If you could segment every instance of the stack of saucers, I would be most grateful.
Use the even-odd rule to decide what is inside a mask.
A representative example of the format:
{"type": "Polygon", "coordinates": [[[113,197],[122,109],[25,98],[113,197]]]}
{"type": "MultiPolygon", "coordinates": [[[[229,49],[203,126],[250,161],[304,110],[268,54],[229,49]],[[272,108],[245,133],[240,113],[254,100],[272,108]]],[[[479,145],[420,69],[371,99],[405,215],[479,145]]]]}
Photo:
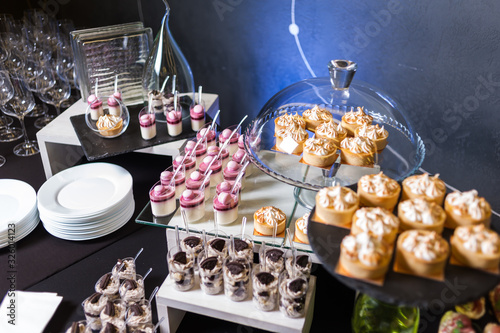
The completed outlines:
{"type": "Polygon", "coordinates": [[[126,224],[133,215],[135,206],[132,188],[132,177],[128,171],[117,165],[106,163],[91,163],[70,168],[56,174],[43,184],[38,193],[38,207],[41,219],[46,230],[54,236],[62,239],[78,241],[98,238],[114,232],[126,224]]]}
{"type": "Polygon", "coordinates": [[[5,247],[12,243],[17,242],[29,234],[38,224],[40,220],[37,208],[36,192],[30,185],[22,181],[13,179],[0,179],[0,248],[5,247]]]}

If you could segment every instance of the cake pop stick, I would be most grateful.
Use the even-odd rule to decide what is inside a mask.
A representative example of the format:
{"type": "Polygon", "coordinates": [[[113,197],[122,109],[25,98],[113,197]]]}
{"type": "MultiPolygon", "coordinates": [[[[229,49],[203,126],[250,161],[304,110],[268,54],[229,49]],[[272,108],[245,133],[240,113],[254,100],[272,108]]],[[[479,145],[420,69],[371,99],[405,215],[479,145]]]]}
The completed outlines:
{"type": "Polygon", "coordinates": [[[213,129],[215,126],[216,125],[216,121],[220,113],[220,109],[219,109],[214,117],[210,126],[209,130],[213,130],[213,129]]]}
{"type": "Polygon", "coordinates": [[[171,76],[167,76],[162,85],[160,92],[163,93],[163,92],[170,77],[171,76]]]}

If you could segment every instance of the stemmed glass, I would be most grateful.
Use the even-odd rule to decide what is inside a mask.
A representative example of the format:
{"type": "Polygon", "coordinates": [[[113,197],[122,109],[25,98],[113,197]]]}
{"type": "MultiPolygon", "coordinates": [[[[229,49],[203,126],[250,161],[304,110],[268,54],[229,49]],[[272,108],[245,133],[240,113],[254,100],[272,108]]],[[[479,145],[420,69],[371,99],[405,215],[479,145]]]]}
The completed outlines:
{"type": "Polygon", "coordinates": [[[59,77],[55,77],[55,83],[53,87],[42,93],[38,94],[39,98],[44,102],[53,105],[56,109],[57,115],[59,115],[62,102],[68,99],[71,95],[71,86],[68,81],[64,80],[59,77]]]}
{"type": "Polygon", "coordinates": [[[35,105],[35,100],[33,95],[26,87],[21,78],[12,78],[11,81],[14,88],[14,95],[2,109],[4,113],[15,117],[19,119],[24,135],[25,141],[15,146],[13,150],[14,154],[18,156],[30,156],[39,153],[38,142],[29,140],[24,121],[24,118],[27,113],[31,112],[35,105]]]}
{"type": "MultiPolygon", "coordinates": [[[[22,137],[23,135],[22,131],[18,128],[10,127],[13,121],[12,118],[3,116],[0,115],[0,128],[4,128],[0,132],[0,142],[9,142],[14,141],[22,137]]],[[[4,70],[0,70],[0,105],[4,105],[13,97],[14,93],[14,88],[10,80],[8,72],[4,70]]]]}

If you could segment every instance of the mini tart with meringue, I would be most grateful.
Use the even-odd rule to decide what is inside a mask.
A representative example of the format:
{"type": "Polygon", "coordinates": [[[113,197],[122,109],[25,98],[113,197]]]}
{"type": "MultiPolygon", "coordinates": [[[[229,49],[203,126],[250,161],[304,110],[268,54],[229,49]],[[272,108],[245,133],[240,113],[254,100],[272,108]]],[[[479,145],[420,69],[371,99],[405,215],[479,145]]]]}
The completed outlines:
{"type": "Polygon", "coordinates": [[[400,231],[414,229],[434,231],[441,235],[446,218],[446,214],[443,208],[435,203],[426,200],[422,198],[416,198],[402,201],[398,205],[398,217],[400,221],[400,231]]]}
{"type": "Polygon", "coordinates": [[[360,137],[347,137],[342,140],[340,145],[341,153],[341,160],[343,164],[347,164],[357,166],[372,166],[375,162],[375,154],[377,153],[377,149],[375,143],[371,139],[360,137]]]}
{"type": "Polygon", "coordinates": [[[254,229],[259,233],[266,236],[272,236],[274,228],[276,228],[276,235],[281,234],[285,230],[286,222],[286,215],[280,209],[273,206],[267,206],[261,208],[254,213],[254,229]]]}
{"type": "Polygon", "coordinates": [[[459,226],[470,225],[483,224],[487,227],[490,226],[492,210],[490,205],[483,197],[479,197],[477,190],[469,190],[471,191],[462,192],[456,191],[449,194],[445,197],[444,207],[447,217],[445,224],[445,227],[453,229],[459,226]]]}
{"type": "Polygon", "coordinates": [[[332,187],[326,187],[317,192],[315,199],[316,203],[316,215],[320,218],[327,224],[339,226],[344,226],[349,225],[352,221],[353,216],[355,212],[359,207],[359,199],[357,194],[351,189],[339,185],[332,187]]]}
{"type": "Polygon", "coordinates": [[[298,154],[300,155],[303,151],[303,146],[305,142],[308,138],[308,134],[306,130],[297,123],[293,123],[293,124],[276,132],[276,148],[281,151],[288,153],[294,154],[298,154]],[[293,150],[288,150],[283,147],[280,149],[283,142],[286,138],[293,140],[297,145],[293,150]]]}
{"type": "Polygon", "coordinates": [[[401,190],[401,188],[397,181],[393,180],[381,172],[379,173],[366,175],[361,177],[358,182],[357,191],[360,201],[360,206],[375,207],[382,207],[392,212],[397,204],[401,190]]]}
{"type": "Polygon", "coordinates": [[[453,235],[450,239],[451,249],[453,256],[459,261],[465,265],[473,268],[486,270],[491,269],[498,269],[500,261],[500,237],[496,232],[487,228],[483,224],[476,225],[462,226],[456,228],[453,235]]]}
{"type": "Polygon", "coordinates": [[[322,123],[328,122],[333,120],[333,116],[328,110],[320,108],[317,104],[312,109],[308,109],[303,112],[302,116],[306,123],[306,129],[314,132],[318,126],[322,123]]]}
{"type": "Polygon", "coordinates": [[[396,238],[399,226],[399,219],[386,209],[379,207],[365,207],[357,210],[353,217],[351,232],[354,235],[365,232],[382,239],[389,244],[393,244],[396,238]]]}
{"type": "Polygon", "coordinates": [[[396,260],[397,266],[415,275],[424,276],[434,276],[443,274],[444,270],[450,251],[449,245],[444,238],[434,231],[420,230],[407,230],[400,235],[397,242],[396,260]]]}
{"type": "Polygon", "coordinates": [[[346,235],[341,242],[339,264],[351,275],[356,278],[365,279],[378,279],[383,277],[387,272],[392,255],[392,246],[384,241],[367,233],[362,233],[355,235],[346,235]]]}
{"type": "Polygon", "coordinates": [[[333,140],[337,146],[340,146],[341,141],[347,137],[347,132],[340,124],[336,122],[332,119],[331,121],[323,123],[317,126],[315,133],[315,138],[325,138],[333,140]]]}
{"type": "Polygon", "coordinates": [[[423,174],[410,176],[403,180],[402,185],[402,195],[401,200],[411,199],[419,197],[423,198],[429,201],[432,201],[441,206],[442,207],[446,192],[445,182],[439,179],[439,174],[435,174],[434,176],[430,176],[427,172],[423,174]]]}
{"type": "Polygon", "coordinates": [[[305,244],[309,244],[308,235],[308,230],[307,226],[308,224],[308,220],[310,213],[308,213],[310,212],[306,213],[295,221],[295,236],[300,242],[305,244]]]}
{"type": "Polygon", "coordinates": [[[372,140],[375,144],[377,148],[377,152],[379,153],[387,146],[389,133],[383,126],[381,128],[378,124],[372,125],[364,124],[357,128],[356,128],[354,132],[355,136],[368,138],[372,140]]]}
{"type": "Polygon", "coordinates": [[[337,160],[338,156],[337,152],[338,148],[335,144],[333,140],[328,139],[324,138],[310,138],[305,141],[304,145],[303,154],[303,158],[304,162],[310,165],[320,167],[328,167],[332,165],[337,160]]]}
{"type": "Polygon", "coordinates": [[[122,130],[123,126],[123,118],[115,116],[110,114],[106,114],[99,117],[98,122],[97,120],[96,126],[102,136],[115,136],[119,134],[122,130]]]}
{"type": "Polygon", "coordinates": [[[347,131],[349,136],[355,136],[355,130],[360,127],[364,125],[371,125],[372,121],[373,121],[373,117],[369,115],[364,112],[364,107],[357,107],[356,111],[352,111],[348,112],[343,115],[341,120],[341,124],[347,131]]]}
{"type": "Polygon", "coordinates": [[[289,113],[285,113],[275,119],[275,135],[281,130],[293,125],[297,125],[303,128],[304,130],[306,127],[306,123],[302,116],[301,116],[297,113],[293,114],[289,113]]]}

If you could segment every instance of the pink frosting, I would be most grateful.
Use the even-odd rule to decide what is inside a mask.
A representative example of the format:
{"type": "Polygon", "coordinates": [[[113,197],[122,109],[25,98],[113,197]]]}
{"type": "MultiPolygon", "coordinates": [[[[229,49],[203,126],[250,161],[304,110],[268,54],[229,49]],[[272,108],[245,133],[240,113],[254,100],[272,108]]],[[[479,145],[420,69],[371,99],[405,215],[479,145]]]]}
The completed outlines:
{"type": "Polygon", "coordinates": [[[103,104],[101,100],[97,99],[95,100],[90,104],[90,108],[93,109],[98,109],[103,106],[101,105],[103,104]]]}
{"type": "Polygon", "coordinates": [[[213,204],[214,209],[219,210],[227,210],[235,207],[238,203],[238,199],[236,195],[228,193],[229,192],[221,192],[221,193],[217,195],[214,199],[213,204]]]}
{"type": "MultiPolygon", "coordinates": [[[[199,167],[200,172],[205,173],[213,158],[216,158],[213,156],[209,156],[205,157],[199,167]]],[[[222,167],[222,163],[220,159],[214,161],[211,166],[210,169],[214,172],[220,171],[220,170],[222,167]]]]}
{"type": "MultiPolygon", "coordinates": [[[[232,130],[228,129],[224,129],[219,136],[219,140],[222,144],[223,143],[231,136],[232,132],[232,130]]],[[[237,142],[239,138],[239,134],[237,133],[235,133],[231,139],[231,143],[237,142]]]]}
{"type": "Polygon", "coordinates": [[[147,127],[152,125],[155,124],[155,118],[154,114],[143,114],[139,119],[140,126],[143,127],[147,127]]]}
{"type": "Polygon", "coordinates": [[[244,150],[240,149],[238,149],[238,151],[232,156],[232,160],[240,164],[243,159],[246,155],[246,152],[244,150]]]}
{"type": "Polygon", "coordinates": [[[89,95],[87,99],[87,103],[90,105],[97,101],[98,99],[96,95],[92,94],[90,95],[89,95]]]}
{"type": "Polygon", "coordinates": [[[114,92],[112,96],[121,101],[122,99],[122,95],[119,91],[115,91],[117,92],[114,92]]]}
{"type": "MultiPolygon", "coordinates": [[[[202,184],[205,177],[206,176],[202,175],[199,171],[195,171],[191,174],[190,178],[186,180],[186,188],[193,190],[196,190],[200,188],[202,184]]],[[[209,186],[210,186],[210,178],[208,178],[206,182],[205,180],[204,186],[205,184],[205,188],[209,186]]]]}
{"type": "Polygon", "coordinates": [[[202,138],[206,131],[209,131],[206,137],[207,142],[211,142],[211,141],[215,140],[215,138],[216,134],[214,130],[210,130],[207,128],[203,128],[197,133],[197,137],[196,137],[198,140],[202,138]]]}
{"type": "MultiPolygon", "coordinates": [[[[190,170],[191,168],[195,167],[196,161],[196,159],[192,157],[189,157],[184,161],[184,165],[186,170],[190,170]]],[[[181,163],[184,158],[184,155],[179,155],[174,159],[173,164],[174,168],[177,168],[181,163]]]]}
{"type": "Polygon", "coordinates": [[[114,96],[110,96],[108,99],[108,106],[118,106],[119,104],[117,100],[114,96]]]}
{"type": "MultiPolygon", "coordinates": [[[[222,192],[230,192],[233,186],[234,182],[232,181],[224,181],[220,183],[219,183],[216,188],[216,193],[219,194],[222,192]]],[[[241,187],[240,182],[236,187],[238,191],[239,191],[241,187]]]]}
{"type": "Polygon", "coordinates": [[[189,189],[184,191],[179,199],[180,203],[182,207],[193,207],[198,205],[204,202],[204,192],[196,190],[189,190],[189,189]]]}
{"type": "Polygon", "coordinates": [[[179,123],[182,119],[181,112],[177,111],[169,111],[167,115],[167,122],[173,124],[179,123]]]}
{"type": "MultiPolygon", "coordinates": [[[[208,146],[207,154],[210,156],[214,156],[218,155],[219,151],[220,151],[220,147],[216,146],[210,146],[209,148],[208,146]]],[[[229,157],[229,151],[225,148],[222,152],[221,156],[223,160],[224,159],[229,157]]]]}
{"type": "Polygon", "coordinates": [[[232,180],[236,178],[242,166],[234,161],[230,161],[226,167],[223,172],[224,178],[226,178],[232,180]]]}
{"type": "MultiPolygon", "coordinates": [[[[170,171],[164,171],[160,174],[160,178],[162,185],[168,185],[170,182],[173,176],[174,172],[170,171]]],[[[184,173],[179,171],[176,176],[175,185],[177,185],[181,184],[185,181],[185,177],[184,173]]]]}
{"type": "Polygon", "coordinates": [[[192,108],[190,110],[190,114],[191,118],[196,119],[200,119],[204,118],[205,114],[203,106],[199,105],[196,105],[192,108]]]}
{"type": "Polygon", "coordinates": [[[166,201],[167,200],[171,198],[175,195],[175,189],[172,187],[165,186],[161,185],[156,185],[150,192],[150,200],[156,202],[166,201]]]}
{"type": "MultiPolygon", "coordinates": [[[[196,156],[199,156],[205,154],[207,150],[207,147],[203,144],[199,144],[196,150],[196,156]]],[[[185,152],[187,153],[191,152],[194,148],[196,144],[196,142],[192,140],[190,141],[188,141],[185,147],[185,152]]]]}

